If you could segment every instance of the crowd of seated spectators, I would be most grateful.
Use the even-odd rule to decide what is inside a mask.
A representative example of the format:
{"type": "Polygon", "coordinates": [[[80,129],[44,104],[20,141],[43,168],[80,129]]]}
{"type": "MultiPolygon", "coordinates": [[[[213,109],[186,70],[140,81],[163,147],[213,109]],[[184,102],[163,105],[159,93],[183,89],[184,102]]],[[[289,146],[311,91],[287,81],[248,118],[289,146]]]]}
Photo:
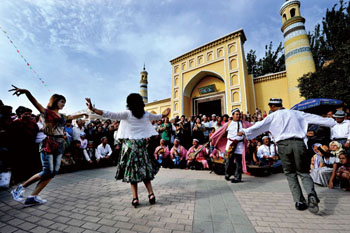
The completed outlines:
{"type": "MultiPolygon", "coordinates": [[[[148,152],[153,155],[159,166],[166,168],[195,169],[214,169],[216,164],[223,163],[225,151],[220,151],[210,143],[210,136],[232,119],[228,114],[218,116],[214,114],[207,116],[201,114],[197,116],[166,118],[151,123],[159,134],[149,139],[148,152]]],[[[11,106],[6,106],[0,102],[0,173],[9,170],[13,173],[13,183],[17,183],[26,179],[41,169],[37,142],[46,135],[41,131],[42,125],[39,116],[33,115],[31,109],[24,107],[19,107],[14,114],[11,106]]],[[[117,133],[119,126],[119,121],[79,119],[75,122],[67,121],[65,128],[65,151],[62,157],[61,172],[68,172],[77,170],[116,165],[118,161],[122,143],[117,138],[117,133]]],[[[309,127],[310,172],[315,183],[332,188],[339,187],[348,190],[349,186],[350,167],[349,162],[349,145],[347,141],[342,140],[332,140],[332,129],[323,129],[313,125],[309,127]]],[[[249,140],[246,146],[245,160],[247,165],[274,169],[281,172],[282,165],[278,155],[278,149],[268,132],[252,140],[249,140]]],[[[254,113],[241,113],[241,120],[249,122],[253,124],[264,119],[268,114],[257,109],[254,113]]],[[[345,115],[342,125],[349,125],[348,119],[345,115]]],[[[333,118],[333,112],[326,115],[333,118]]]]}

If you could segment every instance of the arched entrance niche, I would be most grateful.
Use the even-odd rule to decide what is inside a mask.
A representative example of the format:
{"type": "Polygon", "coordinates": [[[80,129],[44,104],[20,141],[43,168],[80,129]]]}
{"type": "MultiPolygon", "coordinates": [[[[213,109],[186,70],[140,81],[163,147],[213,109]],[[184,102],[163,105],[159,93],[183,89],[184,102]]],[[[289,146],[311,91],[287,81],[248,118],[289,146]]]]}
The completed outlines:
{"type": "Polygon", "coordinates": [[[190,80],[186,85],[183,92],[183,113],[187,116],[196,115],[201,113],[206,115],[214,113],[222,115],[225,111],[225,83],[222,77],[215,72],[207,71],[201,71],[194,76],[190,80]]]}

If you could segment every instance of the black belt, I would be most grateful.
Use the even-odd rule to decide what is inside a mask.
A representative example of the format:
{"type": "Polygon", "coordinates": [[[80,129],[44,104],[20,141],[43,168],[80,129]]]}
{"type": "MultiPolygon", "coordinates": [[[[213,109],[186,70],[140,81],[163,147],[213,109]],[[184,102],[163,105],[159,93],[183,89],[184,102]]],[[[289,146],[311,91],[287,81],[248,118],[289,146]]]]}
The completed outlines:
{"type": "Polygon", "coordinates": [[[304,139],[295,137],[291,137],[292,138],[285,139],[278,142],[289,140],[298,141],[304,141],[304,139]]]}

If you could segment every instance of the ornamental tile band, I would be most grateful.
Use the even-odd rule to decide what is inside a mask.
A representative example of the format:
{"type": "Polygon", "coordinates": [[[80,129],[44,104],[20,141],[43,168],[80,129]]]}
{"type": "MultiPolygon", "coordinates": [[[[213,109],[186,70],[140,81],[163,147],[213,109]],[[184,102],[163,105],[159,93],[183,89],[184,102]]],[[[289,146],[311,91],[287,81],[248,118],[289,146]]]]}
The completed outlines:
{"type": "Polygon", "coordinates": [[[304,52],[309,52],[311,51],[310,47],[303,47],[293,50],[292,51],[287,53],[285,57],[286,60],[290,57],[296,54],[304,52]]]}

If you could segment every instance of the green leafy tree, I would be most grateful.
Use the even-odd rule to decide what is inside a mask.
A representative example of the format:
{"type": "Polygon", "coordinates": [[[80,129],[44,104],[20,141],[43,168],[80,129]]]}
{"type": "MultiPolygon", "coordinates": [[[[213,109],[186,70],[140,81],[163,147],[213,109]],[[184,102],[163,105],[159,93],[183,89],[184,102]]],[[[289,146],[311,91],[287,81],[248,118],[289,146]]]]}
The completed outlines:
{"type": "Polygon", "coordinates": [[[349,41],[341,47],[338,51],[334,57],[334,61],[324,68],[319,70],[314,73],[309,73],[303,76],[299,80],[299,87],[301,95],[307,99],[314,98],[319,98],[321,97],[326,98],[337,99],[341,100],[348,106],[350,106],[350,93],[349,89],[350,85],[350,41],[349,41]]]}
{"type": "Polygon", "coordinates": [[[264,75],[269,73],[273,73],[285,70],[285,61],[283,47],[281,42],[275,51],[274,49],[273,51],[273,46],[271,41],[270,44],[265,46],[265,56],[257,61],[256,52],[257,51],[252,50],[251,49],[247,55],[247,61],[248,73],[252,74],[256,77],[264,75]]]}
{"type": "Polygon", "coordinates": [[[316,66],[316,72],[307,74],[299,78],[299,87],[301,95],[307,99],[312,98],[318,98],[322,97],[327,98],[340,99],[350,107],[350,92],[349,90],[350,84],[350,5],[347,1],[347,7],[343,0],[340,0],[339,4],[335,4],[331,10],[327,10],[326,15],[323,19],[322,24],[322,31],[320,25],[316,25],[314,32],[309,34],[310,44],[315,62],[316,66]]]}
{"type": "Polygon", "coordinates": [[[324,63],[328,61],[333,59],[337,52],[338,48],[342,47],[346,43],[350,36],[350,3],[346,6],[343,0],[340,0],[339,5],[339,9],[337,9],[338,4],[335,4],[331,10],[327,9],[326,15],[323,19],[322,24],[322,30],[320,24],[316,25],[313,33],[309,32],[309,37],[310,45],[313,56],[315,62],[316,70],[321,69],[324,63]]]}

